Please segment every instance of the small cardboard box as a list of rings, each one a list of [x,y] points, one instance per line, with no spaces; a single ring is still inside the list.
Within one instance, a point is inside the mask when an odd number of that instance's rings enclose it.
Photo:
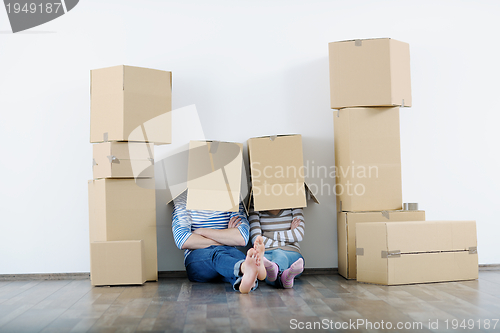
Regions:
[[[252,202],[256,211],[303,207],[307,206],[306,196],[310,196],[317,204],[318,202],[305,183],[302,144],[302,137],[298,134],[293,135],[278,135],[253,138],[248,140],[248,150],[252,185],[251,196],[249,202],[249,206]]]
[[[149,142],[157,144],[166,144],[171,143],[171,121],[172,101],[171,95],[172,85],[172,79],[171,72],[128,66],[116,66],[91,71],[91,126],[90,141],[94,143],[110,141],[126,141]]]
[[[89,222],[90,242],[105,241],[140,240],[144,241],[144,246],[146,273],[146,281],[158,281],[157,254],[156,217],[155,184],[154,179],[147,178],[145,179],[106,179],[92,180],[88,182],[89,196]]]
[[[143,284],[146,282],[144,251],[144,242],[141,240],[132,240],[128,241],[116,241],[90,242],[91,283],[93,286],[106,285],[120,285]]]
[[[147,143],[119,142],[106,142],[93,145],[93,179],[106,178],[150,178],[154,177],[154,148],[153,144]]]
[[[375,108],[346,108],[334,112],[334,143],[335,151],[337,211],[367,211],[402,210],[401,156],[400,147],[399,107],[383,108]]]
[[[189,148],[187,191],[187,209],[192,210],[201,210],[228,211],[235,212],[239,211],[239,204],[244,198],[242,182],[246,182],[246,175],[243,171],[242,144],[230,142],[210,141],[190,141]]]
[[[336,109],[348,107],[373,106],[411,106],[412,102],[411,97],[410,61],[409,44],[388,38],[353,40],[329,43],[330,81],[331,108]]]
[[[478,264],[476,226],[475,221],[423,221],[421,222],[400,222],[388,223],[384,222],[359,224],[356,228],[357,280],[361,282],[390,285],[466,280],[478,279]]]
[[[425,211],[402,211],[357,212],[337,212],[337,219],[338,254],[338,273],[347,279],[356,279],[356,229],[359,224],[370,222],[390,222],[413,221],[425,221]]]

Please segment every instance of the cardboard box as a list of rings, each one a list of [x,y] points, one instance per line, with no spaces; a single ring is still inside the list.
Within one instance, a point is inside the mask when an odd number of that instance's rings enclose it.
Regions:
[[[248,150],[252,185],[251,196],[249,202],[249,206],[253,200],[254,209],[258,211],[289,208],[307,207],[307,191],[309,195],[317,204],[318,202],[305,183],[302,144],[302,137],[298,134],[294,135],[280,135],[252,138],[248,140]]]
[[[132,240],[128,241],[118,241],[90,242],[91,283],[93,286],[106,285],[119,285],[142,284],[146,282],[144,251],[144,242],[141,240]]]
[[[329,43],[330,81],[331,108],[336,109],[348,107],[373,106],[412,106],[411,95],[410,61],[409,44],[388,38],[375,39],[353,40]]]
[[[357,280],[363,282],[392,285],[478,279],[478,263],[476,229],[476,221],[424,221],[422,222],[402,222],[388,223],[384,222],[359,224],[356,229],[357,259]]]
[[[126,141],[149,142],[157,144],[164,144],[171,143],[171,118],[172,104],[171,100],[172,80],[171,72],[128,66],[116,66],[91,71],[91,126],[90,141],[93,143],[111,141]]]
[[[413,221],[425,221],[425,211],[380,211],[378,212],[337,212],[337,219],[338,254],[338,270],[339,274],[348,279],[356,279],[356,229],[359,224],[370,222],[390,222]]]
[[[334,138],[336,174],[337,211],[367,211],[402,210],[402,191],[400,141],[399,107],[390,108],[347,108],[334,112]]]
[[[214,141],[190,141],[189,148],[188,173],[187,188],[188,192],[187,197],[187,209],[192,210],[203,210],[226,211],[236,212],[239,211],[239,204],[244,198],[244,193],[242,193],[242,182],[246,182],[246,175],[243,171],[242,144],[238,143]]]
[[[145,257],[146,277],[147,281],[157,281],[158,276],[157,257],[156,214],[155,189],[155,179],[148,178],[146,179],[102,179],[89,181],[89,222],[90,242],[105,241],[136,240],[143,240]]]
[[[104,178],[150,178],[154,177],[154,148],[153,144],[147,143],[117,142],[106,142],[93,145],[93,179]]]

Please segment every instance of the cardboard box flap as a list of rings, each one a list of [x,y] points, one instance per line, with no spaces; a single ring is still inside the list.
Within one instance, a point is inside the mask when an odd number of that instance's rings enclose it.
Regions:
[[[386,223],[387,235],[387,251],[393,253],[398,252],[402,254],[409,253],[457,251],[469,251],[470,248],[477,248],[476,229],[475,221],[420,221],[418,222],[392,223]]]
[[[297,189],[302,192],[304,192],[304,196],[300,195],[296,195],[292,196],[292,200],[288,199],[287,200],[288,207],[283,206],[283,199],[279,196],[267,195],[257,199],[262,201],[258,206],[263,207],[259,210],[268,210],[279,209],[292,208],[307,207],[307,200],[313,200],[316,204],[320,204],[319,200],[317,199],[308,186],[306,182],[302,184],[290,184],[290,188]],[[255,199],[253,194],[254,188],[251,188],[249,198],[245,207],[247,213],[254,204]],[[266,190],[272,195],[272,190],[269,186],[265,188],[261,186],[255,187],[264,194]]]

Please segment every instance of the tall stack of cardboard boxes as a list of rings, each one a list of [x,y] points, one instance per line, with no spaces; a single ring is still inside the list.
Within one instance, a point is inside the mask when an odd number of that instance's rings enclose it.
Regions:
[[[425,222],[425,211],[402,209],[402,195],[399,108],[411,106],[410,57],[408,44],[388,38],[334,42],[329,44],[330,63],[331,107],[334,111],[334,138],[336,174],[338,250],[339,273],[346,278],[366,282],[393,284],[445,281],[477,278],[477,259],[475,225],[474,221]],[[393,243],[388,240],[409,239],[406,243]]]
[[[91,274],[92,285],[142,284],[146,281],[158,281],[157,256],[155,184],[154,179],[154,144],[171,144],[171,72],[128,66],[115,66],[91,71],[91,143],[93,143],[93,180],[89,181],[89,215]]]

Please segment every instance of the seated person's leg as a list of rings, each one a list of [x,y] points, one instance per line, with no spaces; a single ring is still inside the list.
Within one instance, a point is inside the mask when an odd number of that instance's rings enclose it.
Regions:
[[[288,258],[290,263],[291,261],[297,258],[297,260],[293,261],[289,268],[282,272],[280,279],[283,288],[293,288],[294,279],[302,273],[304,268],[304,261],[302,256],[300,253],[292,251],[284,251]]]
[[[214,251],[213,247],[209,247],[209,248],[193,250],[188,256],[185,261],[186,271],[188,275],[188,279],[193,282],[211,282],[216,281],[220,279],[220,275],[214,268],[212,263],[212,259]]]
[[[255,289],[255,281],[260,262],[255,254],[255,250],[250,249],[246,257],[244,253],[233,247],[227,246],[216,246],[211,260],[215,271],[222,276],[223,281],[227,282],[232,284],[235,290],[239,290],[244,293],[248,293],[251,289]]]

